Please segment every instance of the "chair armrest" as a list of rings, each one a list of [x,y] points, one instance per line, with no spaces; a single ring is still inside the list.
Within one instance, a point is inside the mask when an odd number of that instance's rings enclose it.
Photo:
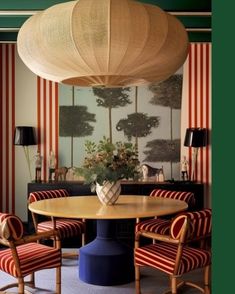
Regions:
[[[38,241],[42,239],[52,237],[50,236],[55,236],[57,240],[59,240],[59,236],[57,232],[57,230],[49,230],[45,232],[36,233],[31,235],[25,236],[24,235],[21,239],[14,242],[16,244],[14,245],[19,245],[32,242]]]
[[[174,239],[169,235],[164,235],[151,232],[145,231],[138,231],[135,236],[135,241],[138,243],[141,236],[156,240],[161,241],[162,241],[174,244],[178,244],[179,242],[179,240],[178,239]]]

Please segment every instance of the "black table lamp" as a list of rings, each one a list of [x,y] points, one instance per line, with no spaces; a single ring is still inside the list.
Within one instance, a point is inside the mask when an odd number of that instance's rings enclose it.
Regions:
[[[34,128],[29,126],[17,126],[16,128],[15,126],[14,139],[14,145],[18,145],[23,146],[26,159],[29,171],[30,179],[32,182],[32,177],[30,163],[29,151],[28,146],[31,145],[36,145],[36,141]]]
[[[193,181],[194,179],[195,167],[197,159],[198,151],[199,148],[207,145],[207,130],[204,128],[187,128],[186,131],[185,137],[184,146],[191,147],[193,148],[192,159],[192,169],[191,180]]]

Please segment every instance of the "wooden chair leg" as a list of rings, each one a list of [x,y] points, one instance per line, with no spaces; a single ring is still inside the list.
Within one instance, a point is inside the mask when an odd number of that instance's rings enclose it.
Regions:
[[[85,233],[83,233],[82,236],[82,246],[86,245],[85,244]]]
[[[31,288],[35,288],[35,273],[34,273],[30,274],[29,282],[28,280],[27,282],[27,286],[28,284]]]
[[[56,270],[56,292],[57,294],[61,294],[61,267],[57,267]]]
[[[204,274],[204,293],[206,294],[210,294],[210,267],[209,265],[205,267]]]
[[[20,294],[24,294],[24,279],[22,278],[18,278],[18,293]]]
[[[135,265],[135,282],[136,294],[141,294],[140,283],[140,267]]]
[[[171,290],[172,294],[177,294],[177,281],[176,277],[172,276],[170,277],[171,283]]]

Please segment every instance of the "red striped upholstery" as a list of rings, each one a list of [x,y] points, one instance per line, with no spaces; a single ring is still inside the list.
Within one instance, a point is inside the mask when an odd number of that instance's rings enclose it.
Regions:
[[[58,189],[56,190],[51,190],[43,191],[31,192],[28,199],[29,203],[30,203],[41,200],[55,198],[64,197],[69,196],[68,191],[65,189]]]
[[[154,189],[150,194],[151,197],[156,197],[167,198],[176,199],[184,201],[188,204],[189,208],[192,208],[195,204],[195,200],[194,193],[190,192],[182,191],[173,191],[161,189]]]
[[[169,274],[174,274],[176,254],[178,246],[173,244],[161,243],[156,243],[158,244],[153,244],[142,247],[135,249],[135,261],[136,265],[143,266],[150,266],[158,269]],[[179,269],[176,275],[181,275],[192,270],[203,267],[211,263],[211,255],[210,251],[188,247],[184,247],[183,250],[182,257],[180,262]]]
[[[170,230],[170,224],[171,224],[170,220],[165,220],[160,218],[158,219],[151,218],[153,219],[150,219],[144,220],[136,224],[135,229],[136,233],[138,231],[143,231],[154,232],[160,234],[169,234]]]
[[[190,282],[185,283],[189,285],[201,290],[204,293],[210,293],[209,286],[209,273],[211,261],[211,251],[201,248],[197,248],[190,243],[194,238],[206,241],[211,235],[211,220],[212,216],[211,209],[204,209],[200,211],[180,213],[175,218],[170,221],[169,234],[165,235],[155,235],[146,231],[140,231],[136,232],[134,257],[135,263],[136,292],[140,294],[140,266],[149,266],[166,273],[170,275],[171,289],[172,290],[166,293],[178,293],[176,288],[181,285],[176,280],[186,273],[199,268],[203,268],[205,270],[204,279],[204,287],[202,287],[197,284]],[[140,247],[140,239],[141,235],[158,241],[153,244]],[[181,286],[186,282],[182,281]]]
[[[11,239],[17,240],[21,238],[23,236],[24,230],[22,221],[16,216],[11,214],[5,213],[0,213],[0,237],[1,237],[8,240]]]
[[[61,239],[79,236],[85,232],[85,224],[82,220],[74,219],[56,218],[56,228],[58,231],[59,235]],[[28,201],[30,203],[46,199],[65,197],[69,196],[68,191],[65,189],[58,189],[54,190],[38,191],[30,193]],[[53,229],[53,222],[50,220],[44,220],[46,221],[42,221],[38,222],[37,227],[37,232],[44,232],[48,230]]]
[[[20,265],[22,276],[25,276],[29,274],[38,270],[49,268],[53,268],[61,266],[61,253],[60,249],[56,249],[52,247],[50,247],[37,243],[30,243],[18,246],[17,247],[17,252],[19,257]],[[15,277],[19,276],[17,272],[11,249],[6,249],[4,250],[0,250],[0,270],[1,270]]]
[[[181,214],[183,214],[189,218],[191,223],[191,230],[192,228],[190,239],[195,239],[199,237],[205,236],[209,234],[211,234],[212,226],[212,210],[209,208],[207,208],[202,210],[193,212],[186,212]]]
[[[84,224],[81,220],[69,219],[62,219],[58,218],[57,220],[56,218],[56,228],[58,231],[60,238],[65,239],[63,238],[68,238],[77,236],[85,232],[85,228]],[[48,230],[53,229],[53,225],[52,221],[43,221],[38,224],[37,231],[40,232],[44,232]]]
[[[169,234],[170,232],[170,224],[171,224],[170,220],[164,220],[161,218],[156,218],[154,219],[144,220],[136,224],[135,231],[139,231],[143,230],[160,234]],[[158,197],[176,199],[184,201],[188,204],[189,209],[193,208],[193,207],[195,203],[195,198],[193,193],[191,192],[174,191],[159,189],[155,189],[150,193],[150,197]]]

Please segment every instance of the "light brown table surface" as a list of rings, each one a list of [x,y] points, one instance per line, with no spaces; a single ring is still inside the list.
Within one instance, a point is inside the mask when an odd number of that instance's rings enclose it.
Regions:
[[[186,210],[188,206],[184,201],[170,199],[149,197],[150,196],[128,195],[121,195],[114,205],[108,206],[102,205],[97,196],[77,196],[58,198],[50,199],[34,202],[29,205],[29,210],[30,210],[38,214],[50,216],[70,218],[100,219],[122,219],[161,216]]]

